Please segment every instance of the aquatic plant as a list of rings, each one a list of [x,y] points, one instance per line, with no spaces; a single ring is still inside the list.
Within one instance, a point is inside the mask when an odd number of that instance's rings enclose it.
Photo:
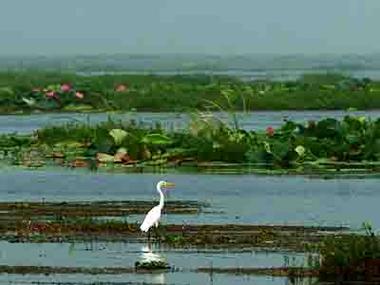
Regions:
[[[84,97],[84,93],[78,91],[76,92],[75,93],[75,97],[79,99],[83,99]]]
[[[268,131],[246,131],[219,119],[214,116],[206,116],[201,112],[193,118],[186,130],[175,132],[165,130],[158,124],[152,126],[133,121],[127,122],[109,120],[95,125],[73,122],[59,126],[50,126],[38,130],[32,135],[3,135],[0,140],[0,145],[16,154],[20,159],[28,159],[34,157],[44,157],[59,158],[69,163],[85,159],[96,160],[102,163],[113,163],[151,165],[166,165],[170,163],[180,164],[184,161],[193,161],[197,163],[207,162],[240,163],[254,165],[265,165],[280,169],[318,169],[329,168],[338,169],[346,167],[368,167],[375,170],[379,167],[380,151],[380,119],[374,121],[361,117],[347,116],[340,120],[328,118],[315,122],[309,122],[305,124],[296,123],[289,120],[268,135]],[[87,165],[80,162],[78,165]]]
[[[322,258],[319,273],[321,279],[326,280],[334,280],[338,279],[342,280],[362,280],[368,278],[374,277],[375,272],[371,272],[373,265],[378,266],[380,259],[380,239],[374,232],[370,224],[364,222],[363,227],[365,234],[354,234],[339,236],[340,237],[333,236],[325,239],[319,249]]]
[[[157,261],[153,260],[155,261],[136,261],[135,264],[135,269],[138,270],[167,270],[171,269],[171,267],[167,262],[163,261]]]
[[[70,84],[69,83],[65,83],[60,86],[60,90],[63,92],[69,92],[72,88]]]

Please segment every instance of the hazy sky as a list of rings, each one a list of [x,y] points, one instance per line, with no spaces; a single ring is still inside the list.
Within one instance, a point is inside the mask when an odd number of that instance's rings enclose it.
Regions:
[[[0,55],[11,54],[85,54],[121,52],[126,53],[200,53],[223,54],[263,53],[368,53],[380,51],[380,0],[0,0]]]

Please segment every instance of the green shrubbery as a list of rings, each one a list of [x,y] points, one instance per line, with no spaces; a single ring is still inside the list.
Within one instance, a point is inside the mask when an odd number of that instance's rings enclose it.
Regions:
[[[224,101],[223,93],[229,93],[232,105],[237,109],[241,109],[244,101],[246,110],[279,110],[292,109],[296,110],[315,109],[345,109],[349,108],[364,109],[380,108],[380,83],[366,79],[358,80],[335,74],[306,75],[297,81],[281,82],[258,81],[246,82],[230,77],[205,75],[167,76],[139,75],[121,75],[81,76],[72,74],[35,72],[2,72],[0,76],[0,112],[65,111],[113,110],[163,111],[180,111],[196,109],[205,110],[210,108],[215,110],[215,106],[209,104],[210,101],[220,104]],[[70,86],[69,90],[64,91],[66,85]]]

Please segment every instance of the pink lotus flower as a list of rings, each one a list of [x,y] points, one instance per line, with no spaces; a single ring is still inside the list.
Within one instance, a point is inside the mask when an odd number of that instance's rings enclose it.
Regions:
[[[268,136],[273,136],[275,133],[275,129],[273,127],[269,126],[268,128],[267,126],[266,133]]]
[[[69,92],[71,89],[71,85],[66,83],[64,84],[62,84],[60,88],[61,91],[64,92]]]
[[[118,85],[115,89],[116,92],[125,92],[127,90],[127,86],[122,84]]]
[[[56,97],[56,93],[53,91],[48,91],[44,94],[48,97],[51,98],[55,98]]]
[[[84,98],[84,94],[78,91],[75,93],[75,97],[77,97],[79,99],[83,99]]]

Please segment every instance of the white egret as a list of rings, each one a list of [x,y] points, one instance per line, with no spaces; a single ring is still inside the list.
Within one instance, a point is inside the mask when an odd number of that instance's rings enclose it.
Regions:
[[[140,227],[141,232],[148,232],[150,228],[154,225],[157,229],[161,215],[161,212],[164,206],[164,195],[162,191],[162,190],[170,188],[175,186],[175,184],[170,182],[164,181],[159,181],[157,184],[156,188],[160,196],[160,200],[159,204],[151,209],[147,214],[143,222]]]

